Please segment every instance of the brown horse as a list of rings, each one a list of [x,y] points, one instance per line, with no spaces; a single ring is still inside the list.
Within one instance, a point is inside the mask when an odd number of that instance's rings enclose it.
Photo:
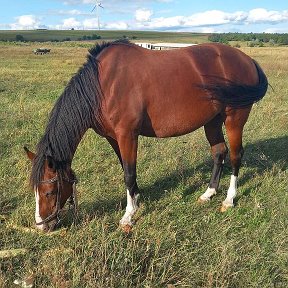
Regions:
[[[233,205],[233,200],[236,194],[236,184],[243,151],[242,142],[242,132],[253,103],[259,100],[265,95],[268,85],[267,78],[257,63],[239,50],[224,45],[214,44],[205,44],[177,50],[163,51],[151,51],[137,46],[127,41],[116,41],[97,45],[90,50],[85,64],[71,80],[56,103],[51,113],[45,133],[38,144],[36,154],[32,153],[26,147],[26,152],[33,163],[31,182],[35,192],[36,204],[35,220],[38,227],[44,230],[53,230],[58,222],[58,215],[68,198],[73,201],[76,194],[76,178],[70,166],[76,149],[84,133],[90,128],[108,140],[117,155],[124,170],[124,177],[127,190],[127,203],[126,212],[120,222],[121,226],[132,225],[132,216],[136,212],[139,192],[136,180],[137,140],[140,135],[151,137],[171,137],[186,134],[204,126],[206,136],[211,146],[214,163],[210,184],[198,201],[207,201],[216,194],[227,150],[221,127],[225,124],[230,147],[230,156],[232,168],[231,180],[226,199],[222,205],[222,212]]]

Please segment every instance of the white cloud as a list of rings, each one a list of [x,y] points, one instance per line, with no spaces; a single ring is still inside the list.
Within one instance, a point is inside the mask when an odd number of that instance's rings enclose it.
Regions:
[[[88,29],[86,30],[94,29],[98,29],[98,22],[97,18],[85,19],[82,22],[78,21],[74,18],[70,18],[62,20],[63,24],[59,25],[57,25],[53,28],[60,29],[69,29],[73,28],[78,29]],[[118,21],[116,22],[104,23],[100,23],[101,30],[102,29],[111,29],[122,30],[126,30],[130,27],[129,26],[126,22],[122,21]],[[53,29],[52,26],[51,29]]]
[[[36,16],[32,15],[21,15],[23,16],[16,17],[17,22],[15,23],[9,24],[9,27],[14,30],[34,29],[39,28],[40,22],[40,21]]]
[[[145,22],[150,21],[152,14],[153,16],[153,11],[148,9],[144,9],[146,8],[142,9],[137,9],[135,12],[135,17],[136,21],[141,22]]]
[[[122,21],[117,21],[119,22],[114,22],[108,23],[104,25],[104,28],[109,29],[123,30],[127,30],[129,27],[129,26],[126,22]]]
[[[280,11],[282,12],[276,11],[269,11],[265,9],[261,8],[257,8],[250,11],[249,11],[247,19],[248,24],[249,23],[279,23],[284,21],[288,21],[288,10]]]
[[[264,31],[266,33],[287,33],[288,31],[288,29],[283,27],[272,27],[274,28],[269,28]]]
[[[138,23],[138,27],[142,26],[146,28],[153,29],[160,29],[179,28],[194,27],[208,25],[219,25],[224,24],[229,22],[229,20],[225,18],[225,13],[220,11],[206,11],[208,12],[194,14],[188,17],[181,16],[167,17],[152,18],[149,22],[145,23]]]
[[[195,26],[214,25],[219,25],[226,24],[230,21],[229,20],[226,13],[222,11],[216,10],[210,10],[212,11],[208,11],[201,13],[194,14],[189,17],[185,18],[185,22],[184,25],[187,26]]]
[[[51,14],[66,15],[81,15],[85,14],[83,15],[88,14],[83,12],[82,12],[76,9],[72,9],[74,10],[62,10],[52,11]]]
[[[244,24],[247,18],[248,13],[243,11],[237,11],[233,13],[225,13],[225,16],[224,16],[227,21],[228,19],[228,23],[239,24]]]
[[[216,28],[210,27],[200,27],[198,31],[201,33],[216,33],[218,32],[214,29]]]
[[[83,23],[82,27],[85,29],[98,29],[98,22],[97,18],[92,18],[90,19],[86,19],[81,23]]]
[[[288,22],[288,10],[280,11],[269,11],[265,9],[260,8],[258,9],[254,9],[248,12],[241,11],[237,11],[232,13],[228,13],[223,11],[217,10],[211,10],[200,13],[196,13],[189,16],[181,16],[152,18],[149,22],[145,23],[137,23],[138,28],[144,28],[155,29],[184,28],[205,27],[218,26],[230,24],[244,25],[251,24],[258,24],[263,23],[274,24],[284,22]]]
[[[82,26],[81,22],[77,21],[75,18],[71,17],[72,18],[69,18],[62,20],[62,24],[60,25],[56,25],[55,29],[64,29],[79,28]]]
[[[31,15],[23,15],[18,18],[18,22],[19,24],[20,25],[24,27],[35,26],[37,24],[37,20],[35,16]]]
[[[153,29],[157,29],[170,28],[182,26],[185,24],[185,17],[181,16],[177,16],[173,17],[169,17],[165,18],[163,17],[151,19],[151,21],[147,23],[142,23],[139,25],[143,25],[148,28]]]

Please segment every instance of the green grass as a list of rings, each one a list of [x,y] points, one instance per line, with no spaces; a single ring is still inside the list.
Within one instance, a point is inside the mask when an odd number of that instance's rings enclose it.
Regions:
[[[136,216],[137,222],[131,235],[125,235],[118,227],[118,223],[124,212],[126,194],[121,170],[117,158],[106,141],[90,131],[84,137],[74,158],[73,167],[80,181],[78,185],[80,206],[79,224],[73,225],[70,211],[63,215],[63,226],[58,233],[47,234],[37,233],[24,228],[34,226],[34,194],[27,185],[31,166],[23,151],[24,144],[33,150],[44,131],[49,111],[71,77],[85,60],[87,48],[79,46],[71,47],[66,44],[47,44],[52,50],[51,54],[39,56],[32,53],[37,43],[20,46],[13,44],[7,45],[3,43],[0,47],[0,194],[0,250],[22,248],[28,249],[26,254],[0,260],[0,287],[13,287],[13,280],[33,275],[35,287],[227,287],[288,287],[287,194],[288,158],[287,154],[288,140],[288,48],[245,48],[244,52],[255,58],[263,67],[274,90],[270,89],[264,99],[254,106],[244,132],[245,153],[240,176],[236,207],[224,214],[219,212],[220,203],[224,200],[229,181],[230,166],[225,167],[219,192],[208,205],[200,206],[195,201],[205,191],[211,172],[211,162],[209,148],[202,129],[183,137],[168,139],[155,139],[141,138],[139,146],[138,181],[142,193],[140,209]]]

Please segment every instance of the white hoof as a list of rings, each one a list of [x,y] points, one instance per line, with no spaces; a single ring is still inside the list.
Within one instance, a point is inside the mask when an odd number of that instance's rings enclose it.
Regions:
[[[130,233],[134,225],[134,224],[131,219],[131,216],[128,217],[124,217],[120,220],[119,224],[121,228],[123,231],[124,232],[128,234]]]
[[[139,196],[139,194],[136,194],[135,197],[132,198],[130,195],[129,191],[127,189],[127,202],[126,211],[119,223],[121,227],[128,226],[132,227],[133,225],[132,218],[138,209],[138,204],[137,204]]]
[[[125,226],[128,225],[132,227],[134,224],[131,219],[127,219],[125,216],[125,218],[123,217],[119,222],[120,227],[121,226]]]
[[[197,203],[202,204],[204,204],[210,201],[211,199],[208,197],[203,197],[203,195],[202,195],[197,199]]]
[[[198,203],[208,203],[206,202],[210,201],[211,197],[214,197],[212,196],[216,195],[216,190],[217,189],[208,187],[206,191],[198,198]]]
[[[234,204],[230,202],[223,201],[222,204],[221,208],[220,209],[221,212],[225,212],[230,209],[234,207]]]

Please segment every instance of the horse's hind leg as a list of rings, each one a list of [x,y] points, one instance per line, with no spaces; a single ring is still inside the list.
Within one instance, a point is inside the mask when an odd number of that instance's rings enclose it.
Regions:
[[[237,192],[237,180],[243,154],[244,154],[244,150],[242,146],[242,139],[243,129],[246,122],[250,113],[251,107],[246,108],[238,109],[232,109],[228,110],[226,114],[225,125],[229,142],[230,150],[230,160],[232,168],[232,173],[230,181],[230,185],[228,190],[226,199],[222,203],[221,212],[225,211],[229,208],[235,206],[233,201],[236,196]]]
[[[206,124],[204,126],[206,137],[210,144],[214,164],[210,181],[209,185],[205,193],[200,196],[198,200],[200,202],[204,202],[209,201],[212,196],[215,195],[218,188],[225,158],[227,154],[227,148],[222,131],[223,119],[222,115],[218,114],[218,115]]]

